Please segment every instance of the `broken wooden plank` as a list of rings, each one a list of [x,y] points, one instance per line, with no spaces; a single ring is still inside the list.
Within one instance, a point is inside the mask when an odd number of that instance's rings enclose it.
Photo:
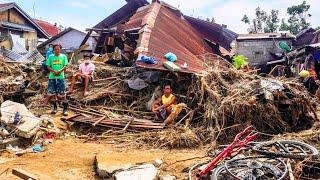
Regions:
[[[35,175],[24,170],[16,168],[12,169],[12,174],[13,174],[25,180],[38,180],[39,178]]]
[[[127,124],[122,131],[125,132],[126,132],[126,131],[131,124],[134,120],[134,118],[132,118]]]
[[[98,124],[107,117],[105,116],[102,117],[96,121],[93,125],[94,127]]]

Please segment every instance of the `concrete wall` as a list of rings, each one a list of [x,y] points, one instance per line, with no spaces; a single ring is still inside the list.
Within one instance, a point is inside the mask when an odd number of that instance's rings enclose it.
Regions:
[[[50,44],[61,44],[64,50],[65,49],[78,49],[79,47],[86,35],[86,33],[75,30],[73,30],[65,34],[61,37],[51,42]],[[94,48],[96,44],[96,40],[94,38],[90,37],[87,42],[88,45],[89,43],[89,49],[93,49]],[[46,45],[46,49],[47,49],[49,45]]]
[[[264,64],[273,59],[270,53],[268,52],[277,53],[281,53],[284,51],[278,48],[278,43],[282,41],[285,42],[291,46],[292,44],[292,40],[277,40],[267,39],[265,40],[245,40],[237,41],[236,45],[237,51],[236,49],[236,54],[244,55],[248,58],[251,65],[255,66]]]

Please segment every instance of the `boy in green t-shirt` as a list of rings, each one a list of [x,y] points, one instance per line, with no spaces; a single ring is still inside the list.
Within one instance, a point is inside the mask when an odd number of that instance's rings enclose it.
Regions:
[[[66,91],[64,71],[66,70],[68,64],[68,60],[66,56],[67,55],[61,54],[61,45],[54,45],[53,48],[54,51],[54,55],[50,56],[47,61],[46,64],[50,72],[49,74],[49,78],[47,96],[47,102],[50,102],[52,106],[52,114],[56,114],[57,112],[57,104],[56,99],[60,101],[62,101],[63,107],[63,115],[66,116],[68,115],[67,110],[68,112],[68,104],[66,96]]]

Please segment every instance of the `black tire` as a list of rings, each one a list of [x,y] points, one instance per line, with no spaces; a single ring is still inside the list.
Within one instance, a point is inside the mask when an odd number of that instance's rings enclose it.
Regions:
[[[285,158],[298,159],[313,158],[317,158],[319,153],[317,149],[314,147],[306,143],[298,141],[288,140],[281,140],[277,141],[273,141],[263,142],[256,144],[252,149],[260,154],[265,155],[271,157],[280,157]],[[285,147],[287,145],[301,149],[303,151],[307,151],[305,152],[295,153],[289,152],[289,153],[284,151],[283,149],[277,152],[271,152],[264,149],[262,148],[271,147],[272,145],[279,146],[280,146],[279,143],[283,146]],[[280,147],[279,147],[280,149],[282,148]]]

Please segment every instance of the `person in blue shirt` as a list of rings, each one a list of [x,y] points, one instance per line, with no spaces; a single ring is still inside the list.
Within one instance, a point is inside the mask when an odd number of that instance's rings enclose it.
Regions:
[[[51,44],[49,44],[49,47],[46,53],[46,59],[47,59],[54,54],[53,51],[53,45]]]
[[[43,74],[46,75],[49,73],[48,66],[47,68],[46,61],[47,61],[49,57],[54,55],[53,50],[53,44],[49,44],[49,47],[46,53],[46,59],[42,62],[42,66]]]

